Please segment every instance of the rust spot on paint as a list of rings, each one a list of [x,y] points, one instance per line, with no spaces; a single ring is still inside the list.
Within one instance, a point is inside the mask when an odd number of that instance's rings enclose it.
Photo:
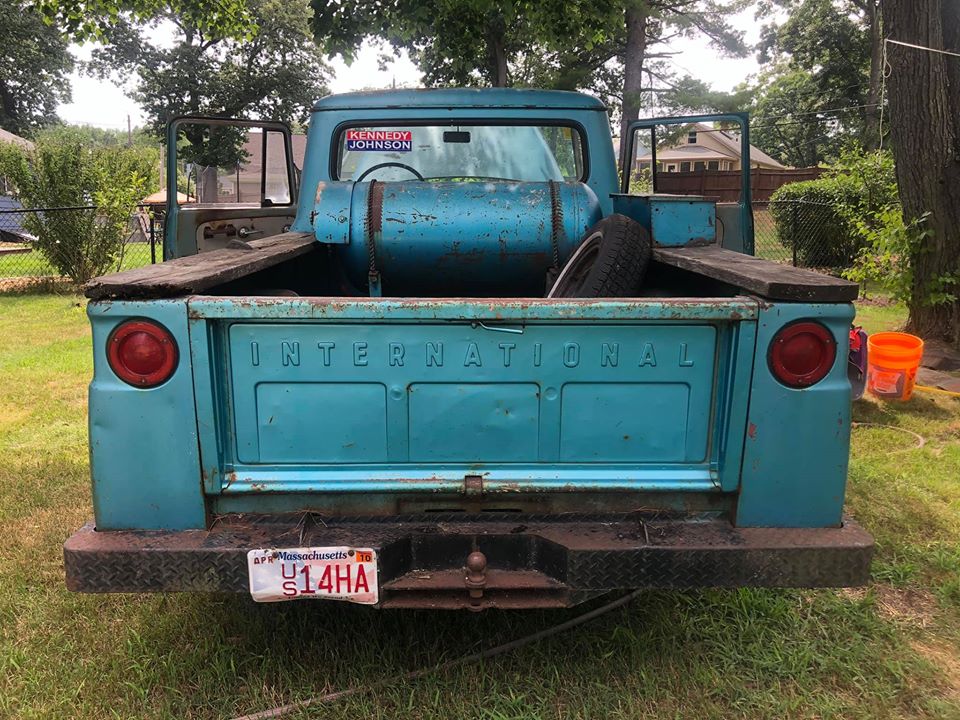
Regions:
[[[757,432],[757,426],[751,422],[748,426],[748,435],[751,440],[755,440]]]

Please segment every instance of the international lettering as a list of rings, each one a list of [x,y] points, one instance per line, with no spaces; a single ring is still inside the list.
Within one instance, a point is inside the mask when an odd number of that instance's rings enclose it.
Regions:
[[[622,367],[657,368],[665,359],[670,367],[689,368],[696,366],[696,352],[686,342],[662,346],[649,341],[584,343],[570,341],[553,344],[508,342],[490,343],[471,341],[454,343],[441,341],[369,343],[364,341],[342,344],[327,339],[311,342],[284,338],[272,351],[261,341],[250,342],[250,365],[256,367],[276,363],[285,368],[324,368],[349,366],[358,367],[405,367],[439,369],[447,367],[478,368],[492,367],[515,368],[555,367],[615,370]]]

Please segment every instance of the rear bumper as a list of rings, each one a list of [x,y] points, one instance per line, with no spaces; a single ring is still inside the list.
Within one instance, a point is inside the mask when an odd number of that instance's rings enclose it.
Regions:
[[[248,592],[246,551],[266,547],[339,546],[373,547],[378,550],[382,607],[515,608],[569,606],[610,590],[631,588],[760,587],[836,587],[862,585],[868,580],[873,538],[852,520],[835,529],[734,528],[725,520],[701,518],[653,518],[635,515],[538,517],[507,515],[334,519],[302,514],[295,516],[242,516],[221,518],[211,530],[169,531],[96,531],[90,523],[69,538],[64,547],[67,587],[79,592]],[[466,583],[465,558],[476,550],[485,554],[488,567],[472,598]]]

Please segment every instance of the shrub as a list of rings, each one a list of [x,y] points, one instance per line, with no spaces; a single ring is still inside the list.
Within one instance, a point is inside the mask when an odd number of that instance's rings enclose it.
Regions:
[[[128,222],[138,200],[146,194],[149,178],[157,157],[156,149],[139,147],[88,147],[81,133],[66,127],[40,134],[32,151],[9,145],[0,148],[0,174],[11,180],[21,204],[29,208],[60,208],[96,206],[96,210],[31,212],[24,217],[24,227],[37,238],[35,246],[58,272],[79,284],[119,266],[128,234]]]
[[[860,284],[865,292],[867,284],[871,282],[881,285],[899,301],[908,302],[911,298],[913,279],[911,260],[921,249],[930,232],[926,225],[927,213],[906,225],[899,206],[892,206],[869,218],[869,222],[862,220],[857,223],[857,229],[864,242],[853,265],[843,272],[843,276]]]
[[[847,268],[852,266],[871,240],[871,233],[883,225],[884,218],[889,219],[888,211],[897,204],[897,191],[892,156],[888,153],[866,153],[854,148],[843,153],[837,163],[821,179],[790,184],[779,188],[771,198],[770,209],[776,223],[778,239],[786,247],[796,254],[798,264],[807,267]]]
[[[856,232],[846,208],[860,201],[858,184],[846,177],[825,177],[817,180],[793,183],[780,188],[771,196],[770,211],[775,221],[778,240],[795,255],[798,265],[805,267],[848,267],[857,255],[862,241]]]

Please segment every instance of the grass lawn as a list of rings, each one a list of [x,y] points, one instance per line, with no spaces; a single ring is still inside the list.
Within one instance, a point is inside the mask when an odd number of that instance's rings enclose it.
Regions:
[[[848,507],[879,542],[872,586],[866,589],[839,591],[757,591],[649,592],[626,608],[570,632],[493,660],[345,700],[295,717],[420,719],[435,718],[899,718],[960,718],[960,399],[919,393],[903,405],[857,403]],[[481,613],[380,612],[337,604],[256,605],[244,597],[180,596],[80,596],[63,589],[62,540],[92,515],[88,483],[84,392],[91,372],[88,328],[81,301],[72,295],[0,296],[0,523],[7,541],[0,546],[0,716],[12,718],[222,718],[269,708],[279,703],[394,676],[547,627],[578,612]],[[898,306],[864,306],[861,322],[872,331],[897,325],[904,317]],[[889,425],[922,435],[922,449],[913,434],[874,425]]]
[[[28,253],[6,254],[0,256],[0,279],[6,278],[40,276],[54,276],[58,274],[41,253],[35,250]],[[115,269],[126,270],[150,264],[150,243],[128,243],[120,267]],[[162,252],[158,246],[157,253]]]

